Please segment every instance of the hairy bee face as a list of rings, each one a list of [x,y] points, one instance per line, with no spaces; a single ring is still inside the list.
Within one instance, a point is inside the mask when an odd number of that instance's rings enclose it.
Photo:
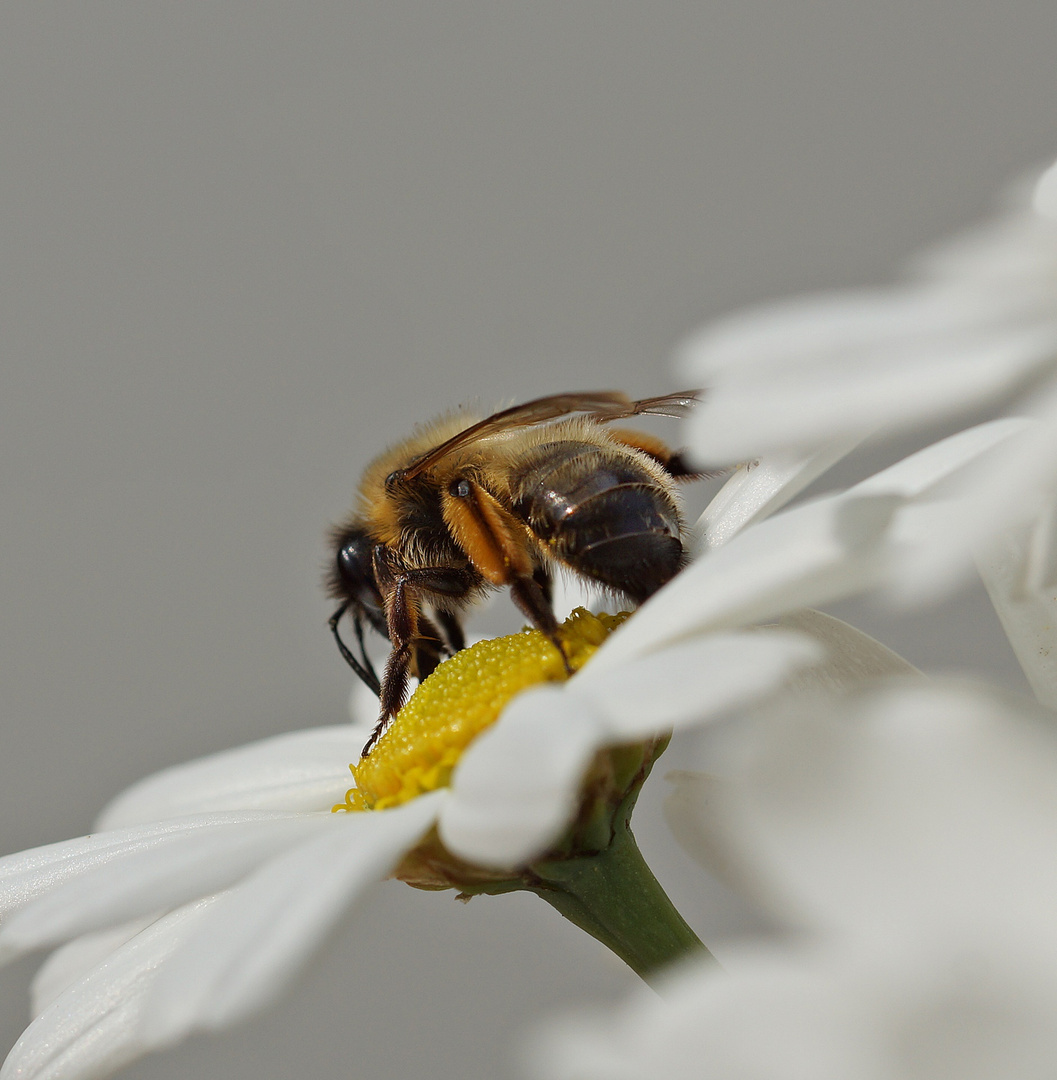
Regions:
[[[445,655],[462,649],[461,612],[490,587],[507,587],[516,606],[562,651],[550,598],[552,572],[558,565],[639,603],[670,579],[683,564],[682,526],[674,480],[691,476],[663,443],[648,435],[605,427],[610,420],[642,414],[679,415],[697,399],[693,392],[634,401],[617,392],[549,396],[468,424],[466,416],[443,417],[379,456],[363,473],[357,511],[331,534],[334,559],[328,579],[329,592],[342,603],[330,622],[343,656],[380,697],[381,715],[365,754],[403,702],[409,673],[425,677]],[[363,644],[363,622],[390,639],[392,649],[381,681],[375,675]],[[338,621],[348,612],[352,617],[361,656],[355,658],[338,634]]]

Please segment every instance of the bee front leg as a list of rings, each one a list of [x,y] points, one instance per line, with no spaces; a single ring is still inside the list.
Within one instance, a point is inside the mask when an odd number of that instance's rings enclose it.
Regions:
[[[365,758],[404,703],[414,643],[417,633],[418,611],[417,599],[411,591],[405,578],[397,577],[386,599],[386,609],[388,632],[392,646],[381,683],[379,718],[360,754]]]

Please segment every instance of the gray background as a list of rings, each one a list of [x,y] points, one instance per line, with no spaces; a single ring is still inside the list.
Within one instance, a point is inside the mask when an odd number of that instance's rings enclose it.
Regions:
[[[826,286],[885,280],[907,252],[984,212],[1003,181],[1057,152],[1052,0],[664,4],[556,3],[53,3],[5,3],[0,20],[3,278],[0,389],[0,725],[0,848],[8,851],[82,833],[108,796],[149,770],[283,730],[341,720],[350,680],[327,636],[319,578],[325,524],[343,514],[363,463],[417,420],[476,396],[487,406],[561,389],[614,386],[643,395],[677,387],[667,357],[681,337],[709,317],[754,300]],[[389,882],[373,892],[286,1001],[260,1020],[130,1067],[127,1076],[375,1077],[514,1076],[514,1048],[526,1024],[569,1001],[611,999],[635,981],[616,961],[530,896],[479,900],[466,907]],[[864,610],[861,620],[929,669],[985,661],[996,678],[1017,682],[1016,668],[976,592],[955,601],[965,636],[936,634],[937,614],[906,621]],[[659,874],[706,941],[738,928],[744,917],[668,840],[656,812],[658,779],[640,816],[640,838]],[[26,962],[0,976],[0,1042],[12,1043],[25,1020]]]

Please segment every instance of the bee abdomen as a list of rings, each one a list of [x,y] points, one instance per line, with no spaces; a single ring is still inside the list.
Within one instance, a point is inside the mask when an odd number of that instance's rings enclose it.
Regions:
[[[663,491],[651,486],[624,484],[598,494],[579,504],[569,513],[552,541],[554,554],[574,569],[641,602],[672,578],[683,563],[683,550],[679,535],[678,517]]]
[[[673,499],[639,463],[623,455],[608,455],[589,445],[565,444],[557,455],[548,455],[548,467],[541,463],[526,476],[518,509],[554,556],[578,572],[641,602],[674,576],[683,564],[684,554],[680,538],[681,522]]]

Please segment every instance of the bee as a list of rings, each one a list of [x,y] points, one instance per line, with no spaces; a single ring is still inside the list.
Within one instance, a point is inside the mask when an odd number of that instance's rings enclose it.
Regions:
[[[365,757],[404,702],[410,674],[424,679],[444,657],[464,648],[462,613],[489,590],[506,587],[519,610],[563,652],[551,600],[554,570],[563,568],[639,604],[672,578],[686,562],[683,521],[674,482],[703,475],[686,467],[683,457],[649,434],[607,426],[613,421],[640,415],[680,416],[698,399],[693,391],[634,401],[619,392],[570,393],[543,397],[473,422],[465,413],[443,416],[371,461],[361,479],[356,510],[330,533],[333,560],[327,579],[328,594],[341,603],[328,622],[344,659],[380,699],[380,717],[362,752]],[[392,648],[380,680],[363,644],[365,627],[387,638]],[[343,643],[338,624],[349,613],[360,652],[358,657]]]

